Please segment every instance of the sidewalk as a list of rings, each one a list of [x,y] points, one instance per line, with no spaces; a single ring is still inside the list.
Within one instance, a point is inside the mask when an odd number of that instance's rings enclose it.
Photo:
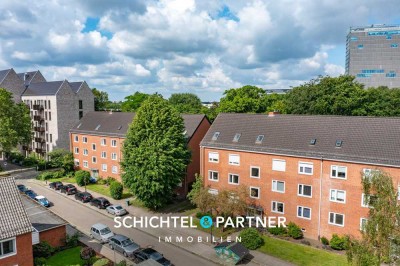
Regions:
[[[173,242],[167,242],[180,248],[184,249],[193,254],[207,259],[215,263],[219,264],[223,263],[217,256],[213,248],[214,245],[210,243],[210,234],[202,231],[191,228],[136,228],[158,239],[161,238],[161,241],[164,241],[165,237],[171,237]],[[103,197],[109,200],[113,204],[119,204],[125,208],[129,212],[128,216],[147,217],[157,216],[161,217],[174,216],[183,216],[179,213],[159,213],[150,211],[134,206],[127,206],[126,199],[120,200],[116,200],[88,189],[86,190],[94,196],[92,197]],[[265,254],[257,251],[252,251],[250,252],[252,259],[244,262],[247,265],[286,266],[293,264]],[[107,214],[107,212],[88,205],[84,205],[93,209],[102,214],[113,218],[114,216]],[[35,179],[34,182],[46,187],[48,186],[43,182]],[[175,241],[176,237],[183,237],[183,242],[178,243]],[[193,242],[188,242],[187,237],[193,237]],[[62,194],[59,194],[70,200],[74,200]],[[198,237],[202,238],[202,242],[197,241]],[[233,236],[231,241],[234,241]]]

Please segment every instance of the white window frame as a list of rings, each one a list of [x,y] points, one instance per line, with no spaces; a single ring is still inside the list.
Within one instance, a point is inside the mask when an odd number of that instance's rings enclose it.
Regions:
[[[210,170],[208,172],[208,179],[209,181],[218,182],[219,180],[219,173],[218,171]],[[211,173],[217,173],[217,179],[211,178],[210,179],[211,175]],[[215,176],[213,175],[212,175],[213,178]]]
[[[0,248],[0,250],[3,242],[12,241],[13,243],[13,252],[3,255],[0,255],[0,259],[3,259],[11,256],[15,256],[17,253],[17,245],[16,241],[17,243],[16,237],[12,237],[14,238],[3,239],[5,240],[0,240],[0,246],[1,244]]]
[[[330,212],[329,213],[328,220],[328,224],[338,226],[340,227],[344,227],[345,223],[345,215],[340,213]],[[342,215],[343,217],[343,224],[341,225],[342,224],[337,224],[333,222],[330,221],[330,217],[332,213],[334,216],[334,220],[336,220],[336,216],[338,215]]]
[[[219,161],[219,153],[217,152],[209,152],[208,155],[208,161],[212,163],[218,163]]]
[[[333,165],[331,165],[330,177],[335,179],[346,180],[347,178],[347,166]],[[345,176],[344,178],[340,177],[338,177],[339,168],[345,168]],[[336,176],[333,176],[332,173],[334,169],[335,167],[336,172]]]
[[[272,170],[275,171],[285,172],[286,170],[286,160],[280,159],[272,159]],[[281,165],[283,162],[283,171],[281,167]],[[280,165],[275,165],[278,164]]]
[[[209,193],[212,195],[218,195],[219,192],[218,189],[209,188],[208,190],[208,194]]]
[[[111,153],[111,160],[117,160],[118,156],[117,158],[117,153]]]
[[[79,142],[79,137],[80,136],[76,135],[74,137],[74,142]]]
[[[92,156],[92,163],[95,164],[97,163],[97,157],[96,156]]]
[[[80,160],[78,159],[74,159],[74,166],[79,167],[80,165]]]
[[[118,167],[116,166],[112,166],[112,173],[114,174],[118,174]]]
[[[313,163],[303,162],[299,162],[298,167],[298,172],[299,174],[308,175],[313,175]],[[305,168],[311,168],[311,173],[307,173],[305,172]],[[303,171],[300,170],[303,169]]]
[[[102,138],[101,141],[101,146],[106,146],[106,138]]]
[[[84,136],[83,138],[82,136],[82,141],[83,143],[87,143],[88,142],[88,138]]]
[[[304,206],[297,206],[297,217],[300,218],[304,219],[311,220],[312,214],[312,208]],[[302,215],[304,215],[304,209],[309,209],[310,211],[310,217],[306,217]],[[302,216],[299,216],[299,208],[301,208],[301,212]]]
[[[260,199],[260,194],[261,192],[260,187],[256,187],[250,186],[249,191],[250,189],[249,194],[250,192],[250,198],[259,199]],[[252,189],[254,189],[258,190],[258,195],[257,197],[253,196],[252,195]]]
[[[368,208],[372,208],[374,207],[365,204],[364,199],[364,195],[366,194],[362,193],[361,198],[361,207]],[[369,199],[371,195],[370,195],[368,199],[369,202]],[[373,196],[375,196],[374,194]]]
[[[250,178],[253,178],[260,179],[261,175],[261,170],[259,166],[250,166]],[[258,169],[259,176],[257,177],[258,176],[253,176],[252,174],[252,170],[253,168]]]
[[[238,154],[229,154],[229,157],[228,161],[229,165],[233,165],[238,166],[240,165],[240,155]],[[234,159],[233,161],[232,158],[236,158],[237,156],[238,160],[237,163]]]
[[[107,167],[108,169],[107,164],[102,164],[102,170],[103,172],[107,172]]]
[[[83,163],[83,167],[85,168],[89,168],[88,163],[89,162],[84,160]]]
[[[237,174],[229,173],[228,176],[228,184],[237,185],[239,185],[240,181],[240,178],[239,174]],[[232,176],[237,176],[238,183],[237,181],[237,183],[231,182],[231,177],[234,177]],[[233,181],[233,178],[232,179]]]
[[[282,214],[284,214],[285,208],[285,204],[283,202],[275,201],[271,201],[271,212]],[[282,204],[283,210],[282,212],[278,211],[278,204]],[[274,210],[274,209],[274,204],[275,202],[276,210]]]
[[[79,148],[78,147],[74,147],[74,152],[75,154],[79,154]]]
[[[339,203],[344,204],[346,203],[346,199],[347,195],[346,190],[336,189],[330,189],[329,194],[329,201]],[[344,192],[344,201],[337,200],[338,198],[338,192]],[[333,200],[331,196],[332,194],[333,191],[335,193],[335,197]]]
[[[111,142],[111,147],[117,147],[117,140],[116,139],[112,139]],[[114,144],[115,144],[115,145],[114,146]]]
[[[83,154],[84,156],[88,156],[88,149],[83,149]]]
[[[364,222],[364,219],[367,224],[368,220],[369,219],[362,217],[360,219],[360,231],[363,231],[361,232],[365,231],[365,228],[363,228],[363,220]]]
[[[298,196],[303,197],[312,198],[312,185],[306,184],[298,184],[297,194]],[[304,187],[307,186],[311,187],[311,195],[305,195],[304,192]],[[300,187],[302,187],[301,191],[302,193],[301,195],[300,191]]]
[[[274,192],[281,193],[285,193],[285,190],[286,186],[285,181],[276,180],[272,180],[272,191]],[[278,188],[277,184],[279,183],[283,183],[283,191],[280,191],[276,188]]]
[[[107,157],[107,152],[106,151],[102,151],[101,153],[101,157],[102,159],[106,159]],[[103,155],[104,155],[104,156],[103,157]]]

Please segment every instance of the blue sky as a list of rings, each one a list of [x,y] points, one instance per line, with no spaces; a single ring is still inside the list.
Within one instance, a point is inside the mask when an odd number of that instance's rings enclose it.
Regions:
[[[48,80],[86,80],[89,85],[108,92],[112,100],[120,100],[136,91],[151,93],[158,92],[168,98],[172,93],[185,92],[195,92],[204,101],[218,100],[226,89],[238,87],[249,84],[268,89],[283,89],[298,85],[320,75],[336,76],[344,73],[346,31],[353,25],[368,25],[372,23],[400,24],[400,8],[396,0],[375,1],[369,0],[343,1],[339,4],[336,0],[285,0],[279,1],[257,0],[214,1],[186,0],[156,0],[143,1],[107,0],[35,1],[29,4],[8,0],[0,1],[1,16],[0,21],[0,69],[12,68],[19,72],[40,69]]]

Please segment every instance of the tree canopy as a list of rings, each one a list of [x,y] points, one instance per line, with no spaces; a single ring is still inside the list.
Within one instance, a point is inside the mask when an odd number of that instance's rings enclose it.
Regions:
[[[121,163],[124,173],[122,177],[125,186],[131,189],[137,198],[150,208],[156,209],[167,203],[172,197],[174,190],[184,177],[186,168],[190,160],[190,155],[184,135],[185,128],[183,119],[177,111],[164,99],[159,95],[153,95],[146,99],[138,110],[132,124],[128,130],[126,139],[123,145],[123,159]]]
[[[6,90],[0,88],[0,151],[9,152],[18,145],[29,144],[32,138],[31,127],[31,120],[29,110],[24,103],[20,103],[16,104],[13,100],[12,94]]]
[[[95,88],[93,88],[92,91],[93,95],[94,93],[95,105],[95,111],[99,111],[104,110],[106,109],[110,101],[109,102],[108,94],[107,92],[98,90]]]
[[[200,98],[196,95],[192,93],[174,93],[176,94],[172,94],[168,101],[179,113],[193,114],[197,114],[202,112],[203,111],[203,107]]]
[[[132,95],[128,95],[130,96],[125,97],[125,101],[123,101],[121,107],[123,112],[133,112],[137,111],[142,104],[150,95],[148,94],[143,93],[139,92],[136,92]]]

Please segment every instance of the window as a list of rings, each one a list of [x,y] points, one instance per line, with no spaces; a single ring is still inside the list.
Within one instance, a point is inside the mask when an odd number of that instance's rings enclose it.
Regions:
[[[112,166],[112,173],[117,174],[118,172],[118,167],[116,166]]]
[[[87,137],[83,137],[82,141],[84,142],[82,143],[87,143],[88,140]]]
[[[359,44],[357,47],[359,48],[357,49],[363,49],[364,45],[363,47],[363,44]]]
[[[209,162],[219,162],[219,153],[215,152],[209,152]]]
[[[97,125],[95,129],[97,131],[101,126],[102,125]]]
[[[311,208],[300,206],[298,206],[297,211],[297,217],[308,219],[311,219]]]
[[[311,185],[299,184],[298,187],[298,196],[308,197],[312,197],[312,187]]]
[[[0,241],[0,258],[11,256],[16,254],[16,239],[14,238],[11,239],[3,240]]]
[[[74,165],[77,167],[79,167],[80,163],[79,159],[74,159]]]
[[[397,43],[393,43],[392,45],[391,43],[391,48],[398,48],[398,44]]]
[[[313,164],[311,163],[307,163],[299,162],[299,167],[298,171],[300,175],[301,174],[312,175],[313,173]]]
[[[218,190],[216,189],[208,189],[208,192],[213,195],[218,195]]]
[[[342,166],[332,165],[331,168],[331,178],[347,179],[347,167]]]
[[[241,136],[241,134],[240,133],[236,133],[233,139],[233,142],[238,142]]]
[[[88,168],[88,161],[83,161],[83,166],[86,168]]]
[[[310,141],[310,145],[315,145],[317,140],[315,139],[311,139]]]
[[[77,147],[74,148],[74,153],[77,154],[79,154],[79,148]]]
[[[335,147],[339,147],[338,148],[342,147],[342,145],[343,141],[341,140],[336,140]]]
[[[391,78],[395,78],[396,77],[396,73],[394,72],[388,72],[390,73],[386,73],[386,77]]]
[[[103,138],[101,140],[101,146],[106,146],[106,140],[107,139]]]
[[[95,151],[96,149],[96,144],[93,143],[92,146],[92,150]]]
[[[86,149],[83,150],[83,155],[86,156],[88,155],[88,150]]]
[[[235,184],[235,185],[239,184],[239,175],[235,174],[229,174],[228,181],[229,184]]]
[[[48,112],[48,116],[50,122],[51,120],[51,112]]]
[[[50,100],[48,100],[48,108],[51,109]]]
[[[362,207],[371,208],[373,203],[377,198],[375,195],[366,195],[363,193],[362,192],[361,205]]]
[[[83,116],[83,111],[79,111],[79,118],[80,120]]]
[[[50,140],[51,143],[52,141],[52,134],[49,134]]]
[[[113,160],[117,160],[117,154],[116,153],[112,153],[111,156],[112,161]]]
[[[284,203],[275,201],[272,201],[271,207],[271,211],[274,212],[284,214]]]
[[[342,190],[332,189],[330,189],[330,201],[341,203],[345,203],[346,201],[346,191]]]
[[[79,109],[83,109],[83,101],[81,100],[79,100]]]
[[[277,192],[284,193],[285,191],[285,183],[286,182],[282,181],[273,180],[272,183],[272,191]]]
[[[368,219],[366,218],[360,218],[360,231],[364,231],[366,230],[366,226]]]
[[[250,187],[250,197],[253,198],[258,198],[256,199],[260,198],[260,188],[256,187]]]
[[[107,172],[107,164],[102,164],[102,170],[103,172]]]
[[[48,119],[47,112],[45,112],[45,120],[47,120]]]
[[[117,141],[115,140],[111,140],[111,146],[113,147],[117,147]]]
[[[215,132],[213,135],[212,139],[213,141],[217,140],[220,134],[220,132]]]
[[[97,163],[97,159],[94,155],[92,158],[92,163]]]
[[[329,212],[329,224],[340,226],[344,226],[344,221],[345,217],[344,214],[335,213],[331,212]]]
[[[264,138],[264,135],[258,135],[256,139],[256,144],[261,144]]]
[[[209,170],[208,173],[208,179],[212,181],[218,181],[219,179],[219,173],[216,171]]]
[[[106,159],[107,157],[106,153],[107,152],[103,151],[101,153],[101,158]]]
[[[250,177],[253,178],[260,178],[260,167],[252,166],[250,168]]]
[[[286,169],[286,162],[285,160],[273,159],[272,166],[272,170],[277,171],[283,171],[283,173]]]
[[[233,154],[229,154],[229,164],[232,165],[239,165],[240,163],[240,156],[238,155]]]
[[[79,137],[76,135],[75,134],[74,141],[74,142],[78,142],[79,141]]]

